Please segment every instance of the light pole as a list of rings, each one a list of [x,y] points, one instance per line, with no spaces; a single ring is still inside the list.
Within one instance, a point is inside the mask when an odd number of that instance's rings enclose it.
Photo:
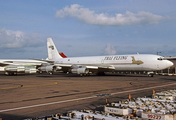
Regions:
[[[158,56],[158,53],[162,53],[161,52],[157,52],[157,54]]]

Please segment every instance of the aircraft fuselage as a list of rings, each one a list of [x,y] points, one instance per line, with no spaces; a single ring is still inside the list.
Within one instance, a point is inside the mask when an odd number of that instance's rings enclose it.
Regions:
[[[70,64],[86,66],[101,66],[114,68],[115,71],[156,71],[160,70],[165,69],[173,65],[173,63],[167,60],[163,60],[159,59],[162,58],[161,56],[148,54],[136,54],[132,55],[120,55],[102,56],[84,57],[78,57],[62,58],[55,60],[55,64]]]

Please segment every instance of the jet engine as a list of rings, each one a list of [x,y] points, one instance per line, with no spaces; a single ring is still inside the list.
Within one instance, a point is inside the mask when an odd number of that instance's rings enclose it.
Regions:
[[[43,71],[48,72],[52,72],[54,67],[53,65],[47,65],[49,66],[44,66],[40,67],[40,70]]]
[[[30,69],[25,69],[25,73],[30,73],[30,74],[38,72],[37,71],[37,69],[35,68],[28,68]]]
[[[26,66],[12,65],[8,65],[10,66],[0,67],[0,71],[3,72],[1,71],[5,72],[6,75],[16,75],[18,73],[31,73],[29,74],[34,73],[36,73],[37,70],[35,66]]]
[[[7,66],[4,70],[7,72],[24,72],[25,71],[25,67],[23,66],[9,66],[8,68]]]
[[[24,73],[25,71],[25,67],[23,66],[9,66],[5,67],[2,68],[4,68],[3,72],[4,71],[6,75],[16,75],[18,73]]]
[[[71,73],[80,74],[88,74],[89,72],[90,71],[86,68],[78,68],[74,69],[71,69]]]
[[[43,66],[39,68],[39,71],[40,73],[45,72],[52,74],[53,74],[53,72],[63,69],[60,67],[59,67],[52,65],[46,65],[48,66]]]

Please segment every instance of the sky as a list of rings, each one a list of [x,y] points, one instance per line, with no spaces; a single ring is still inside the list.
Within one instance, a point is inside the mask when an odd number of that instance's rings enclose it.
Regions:
[[[176,56],[176,0],[4,0],[0,0],[0,59],[29,59],[27,58],[43,59],[47,58],[47,48],[46,44],[47,38],[51,37],[53,40],[59,52],[63,52],[66,56],[70,57],[110,55],[137,54],[135,53],[144,54],[158,54],[162,56]]]

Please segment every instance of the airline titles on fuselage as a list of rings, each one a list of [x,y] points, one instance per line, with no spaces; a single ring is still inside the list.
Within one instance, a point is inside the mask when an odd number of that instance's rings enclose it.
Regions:
[[[109,57],[105,57],[104,60],[126,60],[128,56],[107,56]]]

